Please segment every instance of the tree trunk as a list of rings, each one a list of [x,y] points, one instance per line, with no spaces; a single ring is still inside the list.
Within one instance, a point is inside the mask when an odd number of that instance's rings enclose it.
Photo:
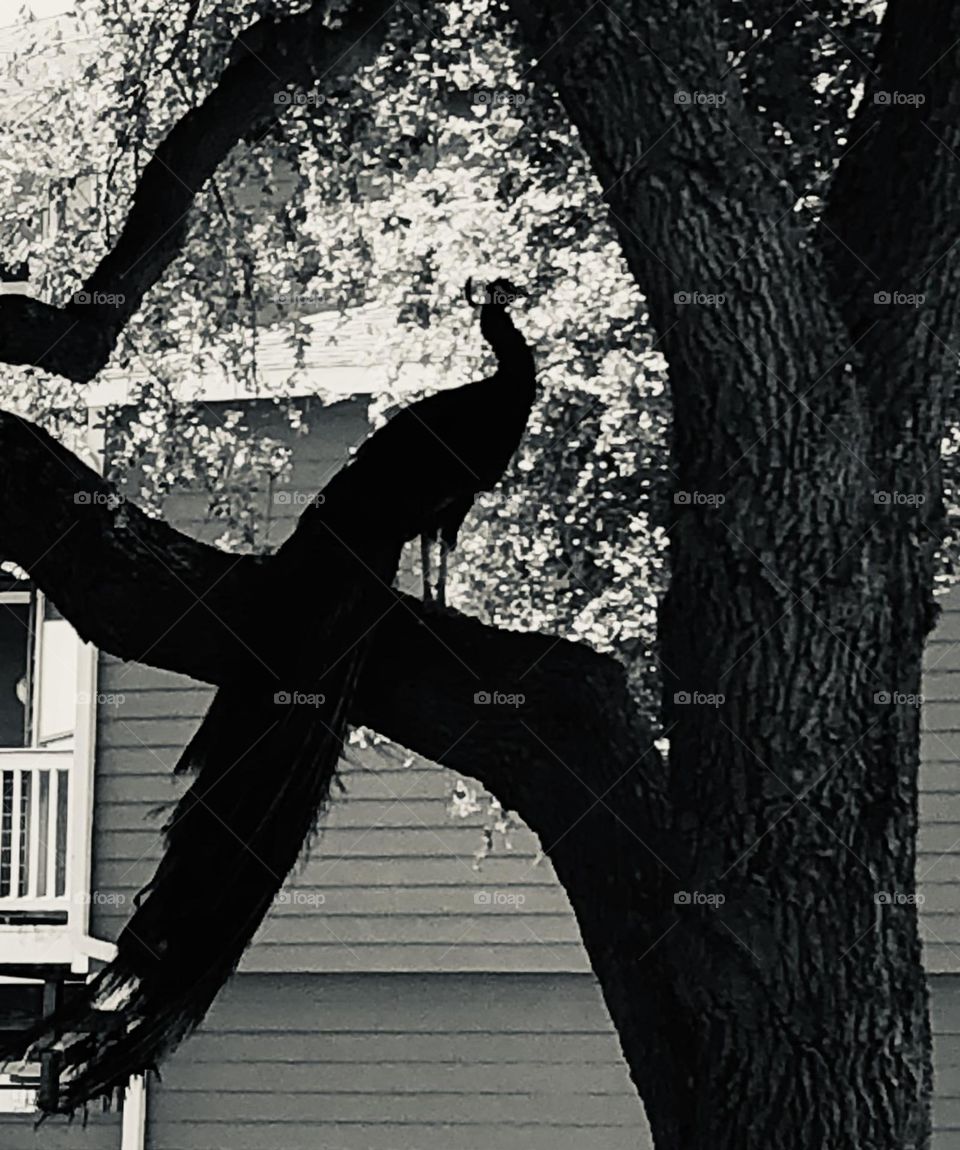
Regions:
[[[878,180],[870,163],[893,165],[920,127],[887,124],[863,154],[859,199],[841,168],[845,215],[833,247],[813,245],[797,221],[790,189],[776,177],[731,76],[711,4],[564,3],[545,11],[514,0],[513,7],[540,67],[555,83],[605,191],[628,263],[647,299],[671,372],[678,502],[671,510],[671,583],[659,617],[670,755],[666,791],[677,884],[664,884],[658,916],[624,929],[615,949],[596,945],[606,914],[632,915],[629,898],[600,907],[564,876],[659,1149],[916,1150],[929,1144],[930,1036],[914,891],[921,655],[932,620],[932,566],[940,515],[936,449],[947,355],[935,352],[922,320],[948,345],[956,324],[955,268],[935,269],[936,305],[925,313],[877,315],[869,276],[853,290],[836,257],[877,212],[899,212],[892,229],[930,235],[910,226],[911,172]],[[888,284],[901,291],[930,291],[929,259],[885,244],[886,275],[915,258],[916,275]],[[920,74],[936,57],[888,38],[882,50]],[[947,121],[955,69],[945,68],[931,100]],[[888,14],[903,41],[918,21],[895,2]],[[719,105],[676,104],[683,89],[723,95]],[[896,80],[888,66],[879,87],[918,90]],[[944,43],[944,28],[933,20],[926,35]],[[944,249],[957,238],[951,211]]]

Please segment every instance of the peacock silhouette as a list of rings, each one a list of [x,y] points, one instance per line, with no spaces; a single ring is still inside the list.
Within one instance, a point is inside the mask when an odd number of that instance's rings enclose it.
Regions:
[[[198,1025],[239,962],[328,804],[357,684],[375,626],[397,601],[393,585],[404,543],[419,536],[451,548],[476,493],[495,486],[520,442],[534,395],[534,355],[505,310],[518,293],[503,280],[488,284],[480,309],[482,332],[498,356],[498,370],[491,378],[432,396],[403,409],[369,438],[307,508],[289,539],[263,563],[249,601],[249,628],[242,638],[252,657],[217,691],[201,725],[179,759],[175,771],[196,776],[165,826],[165,853],[118,940],[116,955],[72,1000],[0,1049],[0,1061],[41,1058],[58,1069],[57,1089],[42,1092],[46,1110],[71,1113],[94,1098],[121,1095],[130,1077],[156,1067]],[[281,628],[267,605],[280,601],[296,604],[296,626]]]

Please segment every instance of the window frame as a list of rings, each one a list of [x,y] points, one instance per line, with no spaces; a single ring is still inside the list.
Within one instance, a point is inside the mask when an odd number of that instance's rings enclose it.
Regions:
[[[27,702],[25,706],[24,742],[18,746],[0,746],[0,753],[7,750],[47,750],[51,743],[74,736],[76,728],[75,721],[71,728],[48,735],[46,739],[40,741],[41,719],[40,711],[43,668],[43,653],[42,628],[45,621],[48,601],[46,595],[35,585],[24,579],[25,589],[0,589],[0,611],[6,605],[29,605],[26,678]],[[83,643],[73,630],[78,653]]]

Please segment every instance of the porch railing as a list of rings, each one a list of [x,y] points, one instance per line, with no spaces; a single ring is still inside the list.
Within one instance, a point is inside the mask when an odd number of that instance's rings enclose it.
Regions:
[[[0,921],[8,915],[21,921],[55,912],[66,912],[69,904],[68,839],[72,750],[0,750]]]

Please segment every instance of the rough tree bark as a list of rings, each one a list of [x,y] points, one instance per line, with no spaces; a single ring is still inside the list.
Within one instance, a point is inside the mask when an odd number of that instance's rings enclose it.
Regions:
[[[728,71],[709,2],[562,2],[546,13],[512,0],[532,52],[561,95],[603,184],[630,268],[647,297],[670,364],[675,413],[674,471],[691,498],[671,526],[673,580],[660,617],[670,764],[661,763],[614,662],[571,642],[495,630],[451,612],[429,615],[402,595],[379,625],[354,717],[423,754],[478,778],[537,830],[568,892],[660,1149],[918,1150],[929,1142],[930,1035],[914,908],[876,903],[880,892],[913,892],[918,739],[916,707],[875,702],[878,693],[918,695],[922,641],[932,623],[931,566],[941,512],[935,459],[956,322],[957,187],[948,151],[960,145],[950,113],[957,73],[956,42],[960,16],[943,0],[919,22],[904,0],[890,2],[872,87],[926,94],[923,125],[911,107],[862,104],[861,138],[838,172],[817,246],[797,226],[792,192],[772,170]],[[224,556],[127,507],[72,496],[104,489],[91,471],[29,423],[0,416],[0,552],[25,566],[83,635],[109,651],[216,682],[252,658],[245,619],[270,560]],[[178,251],[180,216],[229,144],[269,114],[274,81],[263,71],[259,98],[225,99],[239,67],[255,89],[250,54],[238,53],[210,97],[168,136],[166,162],[191,176],[175,188],[156,164],[147,169],[116,259],[108,253],[89,286],[129,291],[137,302]],[[100,369],[129,314],[84,312],[0,299],[0,359],[37,363],[82,382]],[[310,37],[283,21],[258,27],[256,55],[278,45],[274,68],[284,79],[315,75],[319,60],[345,69],[375,50],[384,5],[355,5],[345,30],[373,22],[377,32],[339,57],[314,23]],[[476,718],[473,691],[521,684],[529,702],[517,715]],[[875,290],[926,293],[929,303],[915,311],[874,306]],[[676,91],[724,93],[725,105],[675,104]],[[723,294],[716,306],[678,304],[677,292]],[[726,898],[722,906],[674,900],[679,891]],[[678,703],[678,691],[724,697],[722,703]],[[143,224],[153,206],[172,230],[161,233]],[[875,503],[874,492],[900,492],[914,501]],[[194,155],[208,131],[218,148]]]
[[[657,1139],[663,1147],[922,1147],[929,1139],[930,1039],[915,906],[877,903],[878,894],[914,891],[921,654],[933,618],[932,566],[942,514],[937,465],[944,392],[955,364],[957,309],[957,10],[940,2],[919,21],[906,3],[888,4],[883,35],[849,153],[840,165],[816,247],[804,242],[792,209],[796,197],[769,164],[731,77],[710,3],[559,4],[545,15],[519,0],[512,5],[542,66],[557,86],[605,189],[628,262],[648,300],[670,365],[676,431],[672,464],[681,489],[711,497],[682,507],[671,530],[672,585],[660,612],[665,718],[672,724],[667,793],[685,885],[727,897],[716,915],[686,914],[641,969],[622,952],[601,975]],[[651,979],[659,992],[666,1042],[631,1005],[648,997]],[[677,706],[676,691],[723,694],[722,706]],[[925,295],[920,308],[874,303],[879,291]],[[677,292],[724,294],[719,306],[677,306]],[[880,91],[924,95],[924,105],[873,102]],[[679,91],[722,94],[726,102],[675,104]]]

